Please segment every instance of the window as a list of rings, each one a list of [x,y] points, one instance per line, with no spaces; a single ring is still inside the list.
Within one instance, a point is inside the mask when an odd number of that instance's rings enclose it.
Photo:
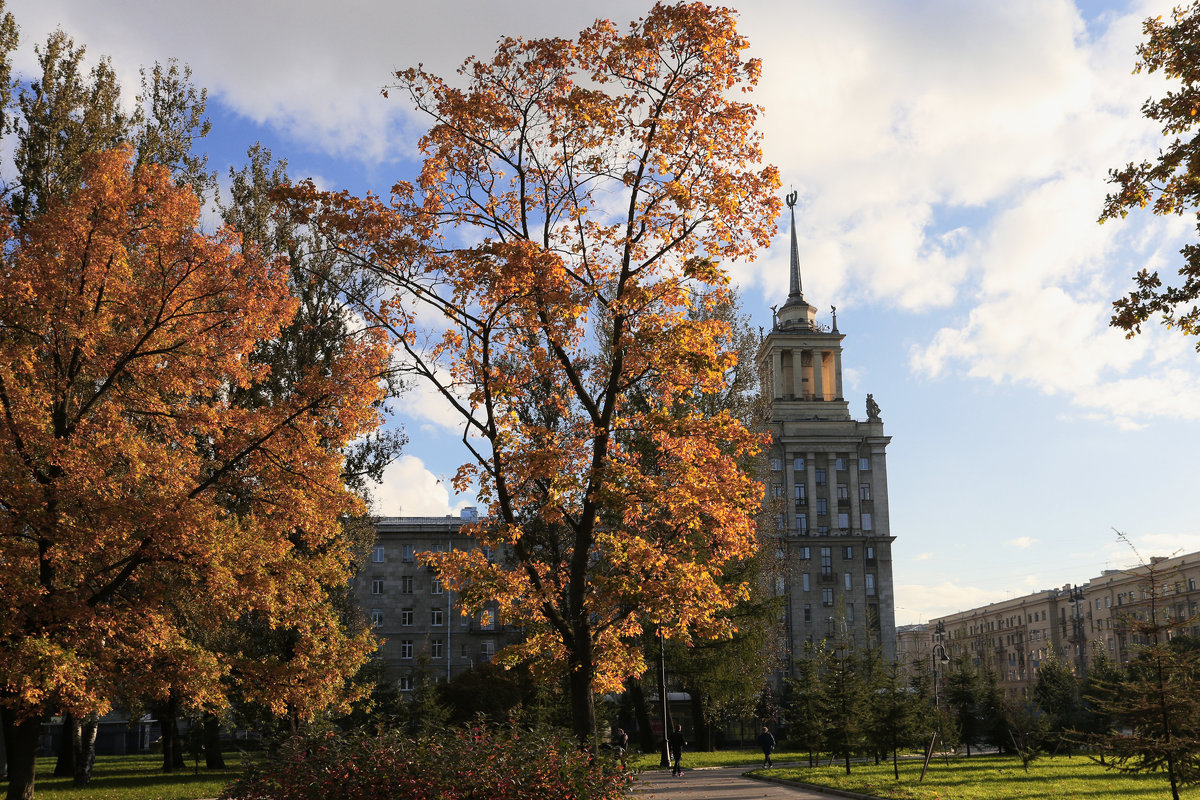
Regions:
[[[783,596],[786,592],[786,584],[784,578],[778,577],[776,580],[775,588],[775,592],[776,596]]]
[[[793,459],[793,467],[794,471],[805,471],[805,459],[802,457],[797,457]]]
[[[798,521],[798,529],[801,535],[807,535],[808,531],[808,519],[807,514],[798,514],[797,523]]]
[[[438,627],[444,625],[444,611],[439,608],[431,609],[431,626]]]
[[[431,593],[435,595],[443,594],[443,588],[441,579],[437,577],[431,578]]]
[[[373,578],[371,585],[371,593],[374,595],[379,595],[384,593],[384,579],[380,578]]]
[[[848,603],[846,613],[846,621],[852,625],[855,621],[855,612],[853,603]]]
[[[818,536],[829,536],[829,526],[818,526]]]
[[[807,498],[806,485],[802,484],[798,484],[794,486],[795,492],[795,499],[799,505],[805,505],[807,502]]]
[[[483,546],[481,550],[485,558],[488,563],[493,563],[494,559],[494,553],[491,547]]]
[[[842,530],[848,530],[850,526],[848,513],[838,513],[838,528]]]
[[[400,622],[401,626],[413,626],[414,613],[412,608],[406,608],[401,610],[400,615]]]
[[[772,499],[781,499],[783,496],[783,484],[773,483],[770,489],[770,495]]]
[[[372,561],[375,563],[381,563],[385,562],[385,548],[380,545],[373,546],[372,555]]]
[[[818,515],[828,515],[828,502],[826,498],[821,497],[817,499],[817,511]]]
[[[805,622],[812,622],[812,611],[811,604],[804,604],[803,614],[803,618]]]
[[[802,591],[810,591],[810,577],[809,573],[802,573]]]
[[[844,575],[844,588],[848,591],[852,590],[852,574],[847,571]]]
[[[808,546],[804,546],[802,547],[796,548],[796,552],[799,559],[804,561],[810,560],[811,556],[811,548]]]
[[[372,627],[378,628],[383,624],[383,611],[380,609],[372,609],[370,613],[370,619]]]
[[[865,592],[868,597],[875,596],[876,592],[875,585],[875,574],[868,573],[864,576],[865,586]]]
[[[401,676],[398,681],[398,687],[401,692],[409,692],[413,690],[413,680],[411,676]]]
[[[430,647],[430,656],[434,659],[441,659],[444,655],[444,641],[441,639],[432,639]]]
[[[400,581],[400,592],[403,594],[413,594],[413,576],[401,576]]]
[[[863,483],[865,484],[860,484],[860,500],[867,501],[871,500],[871,489],[870,484]]]
[[[410,544],[401,545],[401,559],[402,563],[414,563],[414,546]]]
[[[860,457],[859,460],[859,466],[858,468],[860,472],[869,471],[870,469],[870,458]]]
[[[828,608],[833,606],[833,590],[830,588],[822,589],[822,606]]]
[[[873,531],[873,525],[872,514],[868,512],[861,513],[861,529],[864,531]]]
[[[400,640],[400,658],[405,659],[413,659],[413,640],[409,639]]]
[[[470,645],[465,643],[461,645],[460,654],[461,658],[465,659],[470,658],[471,651],[470,649]]]
[[[438,544],[433,544],[431,548],[432,552],[436,553],[440,553],[445,552],[445,545],[440,543],[436,543]]]
[[[782,470],[782,463],[780,457],[772,457],[770,460],[770,467],[772,471],[778,471]]]
[[[865,546],[865,558],[867,562],[873,562],[875,558],[874,547],[872,546]]]
[[[841,457],[835,458],[835,469],[838,471],[843,471],[847,469],[847,460]]]
[[[484,640],[480,646],[480,657],[482,662],[490,662],[495,654],[494,642],[490,640]]]
[[[1189,592],[1196,590],[1196,578],[1188,578],[1187,583]]]
[[[853,546],[842,546],[842,556],[844,560],[849,560],[853,559]]]
[[[826,485],[826,470],[823,468],[817,468],[815,471],[815,481],[816,485],[821,486]]]
[[[848,500],[848,488],[846,484],[839,483],[836,488],[837,496],[837,500]]]

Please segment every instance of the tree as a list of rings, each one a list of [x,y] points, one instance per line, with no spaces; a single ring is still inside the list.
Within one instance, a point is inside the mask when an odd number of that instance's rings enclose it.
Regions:
[[[826,704],[824,715],[829,721],[827,741],[833,756],[841,756],[846,774],[850,774],[852,756],[864,748],[867,743],[869,709],[871,700],[872,685],[866,673],[866,657],[852,648],[843,630],[843,638],[837,641],[824,665],[826,670],[824,677],[825,688],[824,697]]]
[[[734,359],[717,346],[727,327],[719,321],[688,318],[689,306],[717,302],[727,291],[727,276],[715,259],[745,259],[767,244],[778,207],[776,169],[759,166],[758,109],[740,97],[757,82],[759,62],[742,57],[747,41],[736,32],[733,11],[696,4],[655,7],[623,35],[611,22],[598,21],[573,41],[502,39],[491,60],[469,59],[461,70],[466,86],[460,89],[418,68],[399,72],[397,88],[435,123],[420,143],[426,157],[417,186],[396,185],[391,203],[301,188],[292,195],[339,247],[389,284],[381,295],[361,298],[364,317],[391,329],[413,375],[431,385],[462,420],[469,459],[455,478],[460,491],[475,480],[491,515],[470,532],[505,557],[489,562],[481,551],[448,553],[433,559],[469,608],[498,603],[501,615],[524,628],[526,639],[501,657],[532,660],[567,677],[575,733],[582,742],[595,742],[594,693],[620,690],[624,678],[646,669],[638,641],[644,626],[660,626],[672,640],[728,636],[732,625],[720,615],[745,595],[745,586],[720,582],[727,565],[755,552],[754,516],[762,491],[743,464],[763,443],[733,416],[681,409],[680,399],[719,390]]]
[[[1174,800],[1178,800],[1180,787],[1200,782],[1200,649],[1185,635],[1195,619],[1172,614],[1165,597],[1173,590],[1156,559],[1149,564],[1145,564],[1144,605],[1136,606],[1124,616],[1123,626],[1138,649],[1136,657],[1127,665],[1125,679],[1118,687],[1095,681],[1090,699],[1099,713],[1117,722],[1114,730],[1091,735],[1088,740],[1109,757],[1107,767],[1124,772],[1166,772]]]
[[[979,707],[979,696],[980,688],[978,675],[966,655],[961,655],[954,660],[946,674],[945,693],[944,698],[947,706],[953,716],[956,739],[966,746],[967,756],[970,756],[972,744],[978,744],[983,733],[983,724]]]
[[[1156,215],[1196,215],[1200,232],[1200,119],[1195,113],[1200,103],[1200,2],[1195,0],[1190,5],[1176,8],[1166,23],[1161,16],[1146,19],[1142,28],[1147,39],[1138,46],[1135,72],[1162,72],[1169,80],[1178,82],[1177,88],[1159,99],[1149,98],[1142,106],[1142,115],[1161,124],[1163,135],[1170,140],[1154,162],[1142,161],[1110,172],[1110,182],[1116,187],[1107,197],[1099,222],[1125,216],[1131,210],[1150,206]],[[1115,310],[1111,325],[1124,329],[1129,337],[1137,334],[1152,316],[1161,315],[1163,324],[1188,336],[1200,335],[1200,250],[1200,245],[1192,243],[1181,248],[1184,263],[1179,269],[1180,283],[1165,286],[1157,271],[1143,269],[1134,277],[1135,289],[1114,304]]]
[[[895,780],[899,780],[898,763],[898,751],[902,748],[920,748],[925,744],[924,739],[933,724],[932,710],[926,698],[913,688],[906,679],[906,670],[898,661],[883,665],[875,683],[874,696],[869,705],[870,718],[869,736],[876,752],[891,753]]]
[[[794,662],[795,677],[786,681],[785,718],[788,725],[788,739],[801,749],[809,751],[809,767],[815,765],[817,754],[828,744],[826,733],[833,723],[825,715],[830,703],[827,699],[824,677],[831,654],[825,646],[806,643],[804,656]]]
[[[1046,715],[1045,723],[1056,749],[1064,745],[1070,755],[1071,743],[1071,734],[1078,726],[1080,715],[1079,691],[1076,679],[1070,668],[1053,655],[1039,665],[1032,699]]]
[[[323,599],[321,587],[344,582],[349,561],[339,517],[360,510],[360,501],[343,486],[339,447],[377,424],[378,376],[387,364],[388,348],[375,332],[363,331],[325,370],[311,370],[292,395],[251,410],[229,402],[233,391],[263,377],[267,370],[247,358],[260,341],[274,336],[296,313],[283,265],[266,263],[226,229],[207,237],[196,232],[200,206],[192,190],[176,187],[163,167],[133,167],[129,149],[85,155],[80,189],[19,225],[5,209],[0,268],[0,466],[0,575],[6,608],[0,619],[0,702],[10,770],[9,800],[32,797],[37,730],[49,707],[99,713],[132,694],[161,694],[168,685],[198,708],[225,704],[223,677],[236,669],[247,693],[278,710],[293,707],[306,716],[340,700],[340,678],[355,671],[372,647],[366,626],[348,637]],[[212,625],[254,614],[267,626],[298,630],[297,657],[288,663],[237,661],[181,628],[175,602],[182,587],[204,592],[204,613]]]

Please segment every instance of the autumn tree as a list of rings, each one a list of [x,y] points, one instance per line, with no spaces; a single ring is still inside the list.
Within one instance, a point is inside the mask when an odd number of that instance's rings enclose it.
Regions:
[[[733,11],[696,4],[657,6],[626,30],[601,20],[572,40],[501,39],[494,57],[465,61],[458,86],[417,68],[399,72],[395,88],[433,121],[421,144],[425,160],[416,186],[396,185],[390,201],[297,190],[295,198],[342,250],[389,283],[384,292],[361,299],[364,317],[391,328],[413,375],[429,384],[461,419],[469,459],[456,476],[460,491],[474,482],[490,516],[470,531],[481,543],[507,555],[490,563],[478,552],[445,553],[435,561],[470,608],[496,603],[503,617],[523,627],[526,639],[503,657],[530,660],[566,676],[577,737],[595,741],[594,693],[620,690],[623,679],[646,669],[638,640],[645,626],[659,626],[674,640],[729,635],[724,611],[746,595],[745,585],[721,582],[727,565],[755,552],[754,516],[762,490],[743,466],[762,441],[731,415],[681,410],[680,398],[719,390],[734,359],[718,346],[726,325],[688,316],[694,302],[717,303],[729,288],[719,261],[746,258],[768,243],[778,208],[776,170],[761,166],[756,107],[743,98],[759,78],[759,61],[745,58],[746,40],[736,32]]]
[[[1105,201],[1100,222],[1124,216],[1131,210],[1149,207],[1158,215],[1195,216],[1200,233],[1200,121],[1197,111],[1200,106],[1200,3],[1195,0],[1189,5],[1175,8],[1165,22],[1162,16],[1147,19],[1142,26],[1146,39],[1138,46],[1135,72],[1162,73],[1175,87],[1160,98],[1150,98],[1142,105],[1143,116],[1160,124],[1167,141],[1154,161],[1133,162],[1109,175],[1114,187]],[[1124,329],[1130,337],[1140,332],[1142,324],[1157,314],[1168,328],[1175,328],[1188,337],[1200,334],[1200,244],[1189,243],[1180,250],[1183,260],[1177,283],[1165,285],[1157,270],[1143,269],[1134,277],[1135,289],[1114,304],[1113,326]]]
[[[308,374],[292,394],[250,409],[230,402],[234,392],[264,378],[268,370],[248,357],[260,342],[273,338],[296,314],[284,264],[267,262],[226,228],[211,236],[197,233],[200,206],[192,190],[176,186],[162,166],[133,166],[129,148],[84,156],[79,189],[19,225],[5,208],[0,270],[0,492],[0,581],[5,587],[0,627],[0,706],[9,760],[9,800],[32,798],[37,735],[42,717],[53,708],[102,713],[124,697],[162,694],[167,682],[196,707],[222,707],[227,700],[222,679],[236,669],[246,692],[281,712],[290,707],[310,714],[340,700],[341,679],[355,670],[373,647],[366,627],[348,636],[323,598],[322,587],[345,580],[349,559],[339,518],[362,508],[342,480],[341,446],[377,425],[378,376],[387,365],[388,349],[372,330],[348,341],[337,359]],[[249,614],[298,632],[297,657],[286,663],[246,659],[210,646],[182,626],[173,603],[181,585],[203,591],[205,617],[213,627]]]

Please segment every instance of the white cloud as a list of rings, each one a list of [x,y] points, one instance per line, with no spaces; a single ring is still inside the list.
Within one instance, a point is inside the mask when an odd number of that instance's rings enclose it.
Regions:
[[[450,514],[463,504],[458,504],[452,509],[447,485],[427,469],[421,459],[407,455],[399,458],[385,469],[382,483],[373,488],[372,513],[379,516],[441,516]]]
[[[1028,549],[1040,540],[1025,536],[1021,536],[1010,540],[1006,543],[1008,544],[1022,550]]]
[[[914,624],[961,610],[973,608],[1006,599],[1009,595],[1005,592],[960,585],[951,581],[945,581],[935,584],[896,584],[895,589],[897,624]]]

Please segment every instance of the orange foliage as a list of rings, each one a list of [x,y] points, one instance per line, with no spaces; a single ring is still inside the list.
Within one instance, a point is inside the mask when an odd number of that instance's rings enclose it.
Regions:
[[[718,636],[725,632],[720,616],[745,590],[719,581],[728,561],[751,556],[761,488],[743,467],[762,443],[729,415],[703,416],[690,401],[721,388],[731,355],[720,351],[721,323],[688,316],[689,305],[701,294],[718,300],[729,279],[717,261],[748,258],[768,243],[778,209],[776,169],[761,165],[756,106],[742,99],[758,78],[759,62],[745,58],[732,11],[697,4],[659,5],[625,32],[601,20],[571,41],[503,39],[491,60],[470,59],[461,67],[462,87],[415,68],[398,73],[399,88],[435,123],[420,144],[426,156],[417,185],[398,184],[391,199],[318,193],[309,185],[294,190],[294,203],[391,287],[363,312],[393,331],[414,374],[429,382],[461,416],[470,459],[456,478],[460,489],[475,481],[491,516],[472,533],[510,556],[491,565],[477,553],[444,553],[435,562],[470,606],[497,605],[504,620],[522,626],[528,639],[508,655],[552,662],[570,674],[577,733],[586,734],[591,692],[617,688],[625,677],[644,671],[638,639],[645,625],[661,625],[671,636]]]
[[[198,234],[199,203],[189,190],[173,186],[165,169],[150,166],[132,169],[128,150],[90,156],[82,189],[17,231],[4,212],[0,266],[0,611],[0,701],[22,717],[59,707],[83,713],[138,694],[165,698],[168,693],[218,709],[231,680],[277,710],[305,716],[340,699],[341,679],[355,670],[373,646],[367,632],[344,633],[322,587],[343,585],[350,560],[338,517],[361,510],[340,479],[340,446],[378,424],[370,403],[380,395],[375,378],[387,360],[387,343],[370,333],[349,342],[328,371],[310,373],[293,394],[253,409],[232,403],[232,394],[263,377],[264,366],[249,358],[257,343],[273,336],[294,314],[285,265],[266,263],[228,231]],[[248,617],[295,635],[295,657],[286,663],[250,663],[216,641],[221,624]]]

